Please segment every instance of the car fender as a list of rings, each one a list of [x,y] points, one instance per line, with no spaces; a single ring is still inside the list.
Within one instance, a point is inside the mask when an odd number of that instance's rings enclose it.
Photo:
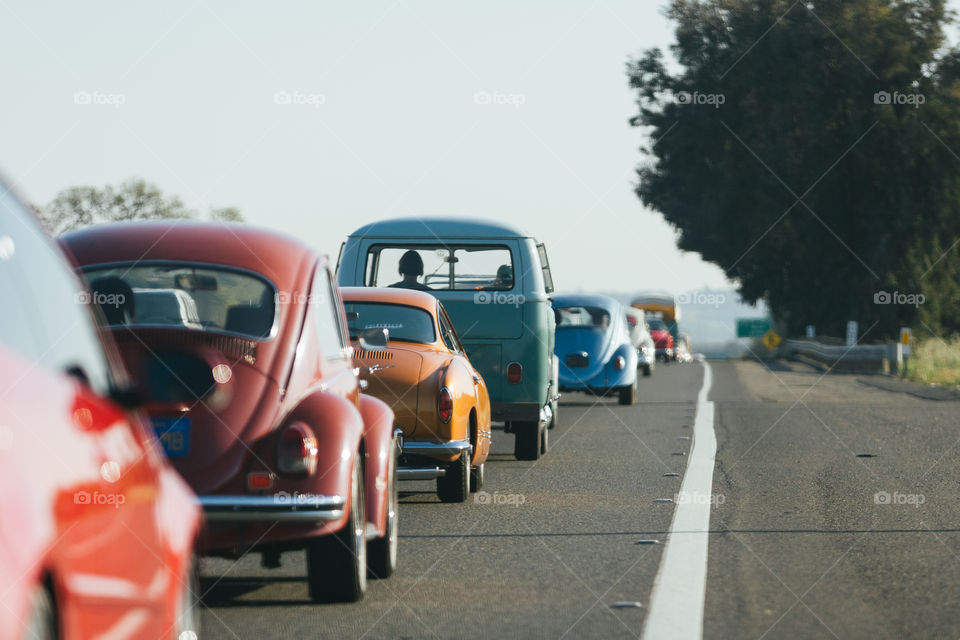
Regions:
[[[450,421],[450,432],[451,440],[461,440],[470,438],[470,411],[477,411],[478,425],[480,418],[477,400],[477,390],[472,377],[473,373],[456,358],[452,358],[445,363],[440,372],[436,394],[444,385],[449,389],[453,397],[453,415]]]
[[[393,434],[394,426],[394,413],[386,403],[372,396],[360,394],[359,401],[360,411],[363,421],[363,435],[365,454],[365,474],[366,520],[375,526],[379,536],[386,532],[389,478],[396,453],[395,443]]]
[[[337,522],[332,528],[339,529],[348,517],[350,505],[349,501],[352,472],[352,461],[359,450],[364,433],[364,422],[358,407],[342,396],[317,390],[303,398],[285,418],[279,432],[292,422],[301,421],[312,429],[318,441],[318,464],[316,472],[305,478],[283,478],[279,486],[288,491],[297,491],[322,495],[340,495],[348,499],[342,520]]]

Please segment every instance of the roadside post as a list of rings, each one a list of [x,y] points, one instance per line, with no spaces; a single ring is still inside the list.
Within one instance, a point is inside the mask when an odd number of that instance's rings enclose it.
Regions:
[[[811,339],[816,338],[816,329],[814,325],[806,325],[805,332],[806,338]]]
[[[846,328],[846,346],[850,347],[857,344],[858,336],[858,323],[855,321],[848,321]]]
[[[912,335],[912,330],[908,327],[902,327],[900,330],[900,340],[899,344],[902,356],[903,367],[902,368],[902,375],[906,376],[909,364],[909,359],[911,355]]]

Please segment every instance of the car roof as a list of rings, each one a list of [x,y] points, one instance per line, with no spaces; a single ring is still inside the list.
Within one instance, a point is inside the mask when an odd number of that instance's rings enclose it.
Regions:
[[[467,239],[488,238],[532,238],[533,236],[516,226],[503,222],[476,218],[431,216],[432,217],[417,217],[395,218],[367,224],[350,234],[350,237],[389,238],[423,238],[436,239],[459,238]]]
[[[340,287],[341,294],[344,302],[369,302],[389,304],[400,304],[420,308],[434,314],[439,300],[429,293],[423,291],[396,287]]]
[[[176,220],[124,222],[95,225],[65,234],[60,239],[61,244],[80,266],[100,264],[160,261],[180,261],[212,264],[248,270],[265,276],[281,289],[296,285],[304,261],[326,263],[326,258],[301,241],[285,234],[241,223]]]
[[[615,312],[622,307],[621,303],[615,299],[608,296],[597,294],[555,294],[551,296],[553,303],[553,307],[578,306],[596,307],[604,309],[611,312]]]

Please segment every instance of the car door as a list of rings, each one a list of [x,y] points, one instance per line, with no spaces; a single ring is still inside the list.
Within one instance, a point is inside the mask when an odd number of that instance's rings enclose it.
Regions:
[[[4,332],[11,337],[10,346],[24,353],[45,374],[56,375],[75,390],[69,412],[61,418],[76,441],[76,452],[67,451],[57,461],[79,480],[79,488],[57,512],[64,571],[69,577],[62,585],[71,601],[100,612],[89,619],[117,620],[136,611],[131,605],[144,605],[136,617],[144,625],[156,626],[168,576],[162,559],[155,505],[159,463],[155,442],[137,416],[131,416],[108,398],[120,373],[108,357],[90,310],[90,300],[58,250],[13,195],[8,190],[0,196],[0,262],[7,292],[6,304],[16,307],[18,314],[5,314]],[[56,450],[58,444],[50,442],[58,431],[45,421],[31,425],[37,442]]]

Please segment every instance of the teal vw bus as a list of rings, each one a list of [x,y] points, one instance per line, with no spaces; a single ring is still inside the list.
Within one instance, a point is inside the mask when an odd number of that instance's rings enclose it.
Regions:
[[[505,431],[515,433],[515,456],[522,460],[534,460],[547,451],[547,430],[557,424],[558,368],[554,353],[555,318],[548,295],[554,290],[545,248],[527,233],[508,224],[468,219],[442,218],[407,218],[371,223],[353,232],[343,245],[338,266],[338,281],[341,286],[405,287],[429,291],[442,301],[475,368],[480,372],[489,390],[493,420],[505,422]]]

